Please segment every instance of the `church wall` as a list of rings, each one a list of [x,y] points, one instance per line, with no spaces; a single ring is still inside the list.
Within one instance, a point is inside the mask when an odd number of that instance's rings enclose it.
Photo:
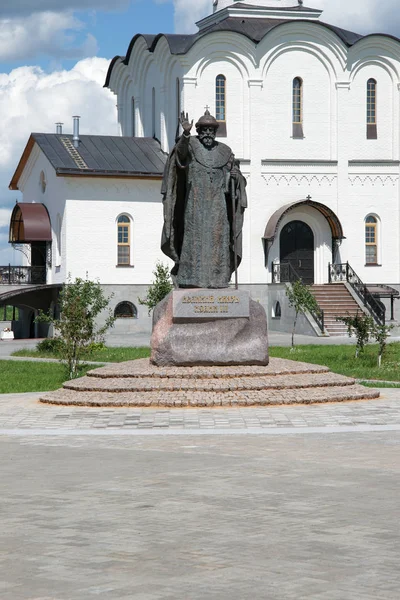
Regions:
[[[342,130],[342,134],[352,141],[349,150],[349,159],[372,160],[377,158],[393,160],[398,153],[394,146],[394,114],[398,109],[399,92],[395,89],[396,85],[388,71],[382,66],[371,64],[369,61],[359,69],[350,85],[348,96],[346,113],[338,116],[345,122],[345,126]],[[377,139],[367,139],[367,127],[366,123],[367,109],[367,83],[370,78],[375,79],[377,83]],[[394,102],[395,97],[397,101],[397,106]]]
[[[260,142],[263,148],[263,157],[279,159],[285,158],[326,160],[331,158],[331,89],[333,83],[325,66],[317,57],[310,53],[288,49],[273,61],[265,77],[262,94],[265,108],[263,115],[252,114],[252,119],[257,119],[259,123]],[[293,80],[299,76],[303,82],[303,127],[304,139],[293,139],[292,120],[292,100]]]
[[[162,223],[162,205],[160,191],[161,180],[130,180],[130,181],[97,179],[72,179],[68,180],[68,197],[66,209],[68,257],[68,270],[73,278],[87,276],[91,279],[98,279],[104,284],[149,284],[153,278],[152,272],[158,259],[168,264],[168,259],[161,253],[160,246]],[[117,217],[125,213],[131,220],[131,266],[125,267],[117,266]]]

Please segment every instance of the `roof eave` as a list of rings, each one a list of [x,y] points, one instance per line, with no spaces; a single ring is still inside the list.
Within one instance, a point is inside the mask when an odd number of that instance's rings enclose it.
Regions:
[[[33,134],[31,134],[26,145],[19,162],[17,167],[14,173],[9,185],[9,189],[13,191],[15,190],[19,190],[18,183],[28,161],[36,141]]]

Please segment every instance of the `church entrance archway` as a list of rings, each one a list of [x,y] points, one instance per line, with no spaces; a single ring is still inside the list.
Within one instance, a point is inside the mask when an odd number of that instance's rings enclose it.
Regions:
[[[280,263],[289,263],[300,277],[304,283],[310,285],[314,283],[314,235],[311,229],[305,222],[299,220],[295,220],[288,223],[282,230],[280,236]]]

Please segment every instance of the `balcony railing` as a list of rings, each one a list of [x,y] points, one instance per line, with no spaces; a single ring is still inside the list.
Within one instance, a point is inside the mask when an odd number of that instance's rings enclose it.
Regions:
[[[46,266],[14,266],[8,265],[6,266],[0,266],[0,285],[13,285],[26,284],[31,285],[46,284]]]

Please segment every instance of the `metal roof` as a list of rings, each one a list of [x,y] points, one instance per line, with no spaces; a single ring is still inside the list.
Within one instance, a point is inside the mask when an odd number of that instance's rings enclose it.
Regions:
[[[14,208],[11,217],[9,235],[9,242],[18,243],[29,243],[41,241],[50,241],[52,240],[50,219],[45,205],[40,203],[17,203]]]
[[[214,32],[227,31],[243,35],[257,44],[272,30],[282,25],[295,22],[291,19],[259,18],[252,17],[245,19],[241,17],[232,17],[228,17],[210,25],[198,32],[190,35],[168,34],[149,35],[145,34],[136,34],[132,39],[127,50],[126,56],[115,56],[111,62],[108,71],[104,87],[109,87],[112,70],[118,61],[128,64],[133,49],[138,39],[144,40],[150,53],[154,51],[158,42],[162,37],[167,41],[172,55],[179,55],[186,54],[195,43],[204,36]],[[349,47],[361,40],[364,36],[317,20],[301,19],[296,19],[296,23],[305,23],[329,29],[334,33]],[[301,6],[293,8],[293,11],[311,10]],[[248,8],[248,5],[239,3],[236,7]]]
[[[71,176],[84,176],[162,178],[167,156],[161,149],[159,142],[152,138],[144,138],[113,136],[80,135],[79,148],[74,148],[72,141],[72,135],[56,134],[32,133],[10,184],[10,189],[18,189],[18,182],[35,142],[46,156],[58,175]]]
[[[344,236],[342,226],[336,214],[328,207],[322,204],[312,200],[305,199],[301,201],[291,203],[282,207],[275,211],[268,221],[263,238],[267,240],[271,244],[272,244],[277,233],[279,225],[285,215],[291,210],[300,206],[309,206],[316,209],[325,217],[328,222],[334,239],[344,239]]]

